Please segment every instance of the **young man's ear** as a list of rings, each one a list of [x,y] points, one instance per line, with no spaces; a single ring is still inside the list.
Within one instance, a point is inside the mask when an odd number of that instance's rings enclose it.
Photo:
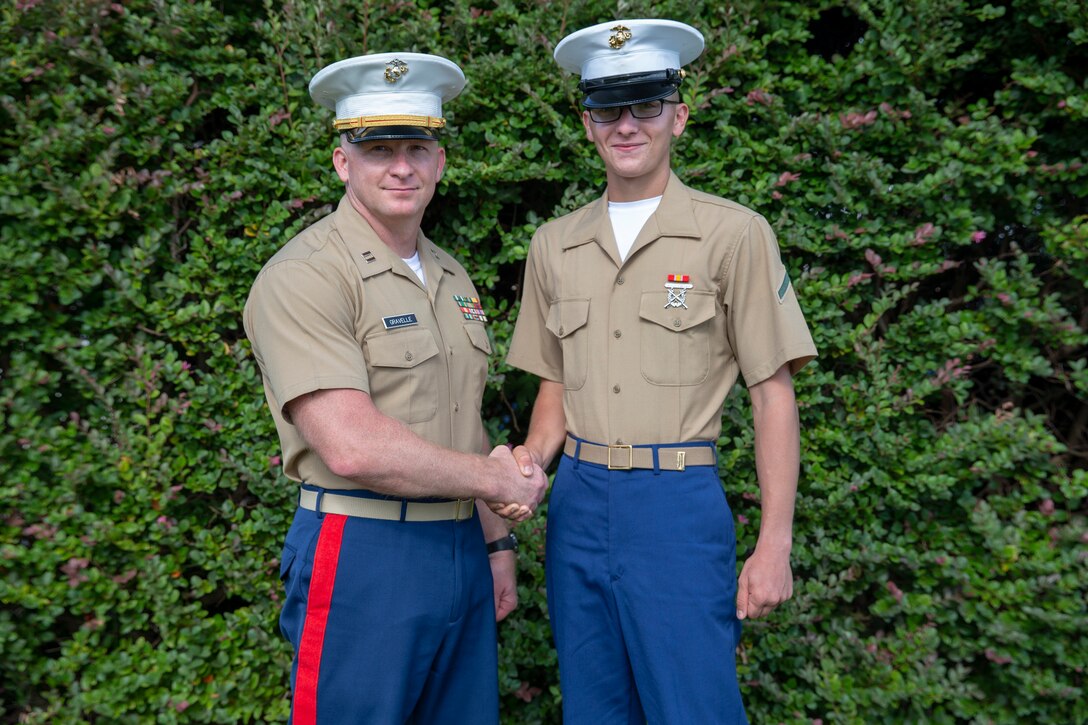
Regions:
[[[590,141],[594,141],[591,131],[591,120],[589,114],[589,112],[584,110],[581,116],[586,135],[586,139]]]
[[[677,138],[683,133],[690,114],[690,110],[686,103],[681,102],[676,107],[676,112],[673,124],[672,135]]]

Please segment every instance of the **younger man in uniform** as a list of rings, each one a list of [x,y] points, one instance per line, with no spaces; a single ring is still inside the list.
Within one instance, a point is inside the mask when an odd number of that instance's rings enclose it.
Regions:
[[[670,170],[670,145],[683,132],[690,111],[678,95],[685,65],[702,53],[703,36],[687,25],[662,19],[608,22],[573,33],[557,45],[554,56],[562,68],[581,74],[585,131],[604,161],[608,185],[603,198],[539,228],[531,243],[522,304],[507,361],[542,378],[527,439],[514,456],[544,467],[563,448],[549,501],[546,561],[549,611],[558,650],[565,723],[746,723],[736,678],[735,655],[742,618],[762,616],[791,596],[792,518],[799,464],[799,426],[791,376],[817,354],[766,220],[736,203],[687,188]],[[741,374],[751,393],[763,514],[757,547],[736,580],[734,523],[715,467],[723,401]]]
[[[445,154],[435,137],[443,123],[441,103],[458,95],[466,80],[456,64],[436,56],[400,52],[352,58],[325,67],[310,82],[312,98],[336,113],[335,127],[342,134],[332,162],[346,189],[336,211],[300,233],[269,260],[256,279],[245,309],[245,327],[262,372],[266,396],[282,442],[285,475],[301,483],[299,505],[285,543],[280,572],[286,589],[280,627],[296,649],[292,673],[293,724],[416,723],[498,723],[496,623],[516,606],[513,545],[504,522],[477,498],[516,520],[528,516],[540,501],[547,483],[540,467],[519,468],[505,446],[492,451],[479,413],[491,349],[477,292],[462,266],[423,236],[419,224],[444,169]]]

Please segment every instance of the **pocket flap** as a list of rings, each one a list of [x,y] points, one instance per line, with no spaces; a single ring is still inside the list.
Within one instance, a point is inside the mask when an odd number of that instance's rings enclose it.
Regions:
[[[281,582],[286,580],[289,574],[296,557],[296,550],[292,547],[285,545],[282,551],[279,572]]]
[[[588,318],[589,298],[560,299],[551,305],[546,323],[546,328],[561,339],[570,335],[575,331],[586,325]]]
[[[465,323],[464,328],[472,345],[483,352],[489,355],[492,353],[492,349],[486,328],[482,324],[476,323]]]
[[[367,338],[366,343],[371,364],[379,367],[412,368],[438,354],[439,350],[430,331],[425,329],[408,329]]]
[[[675,332],[680,332],[696,326],[713,318],[715,314],[715,301],[713,292],[688,290],[685,295],[684,303],[686,307],[667,306],[667,292],[643,292],[640,305],[640,317]]]

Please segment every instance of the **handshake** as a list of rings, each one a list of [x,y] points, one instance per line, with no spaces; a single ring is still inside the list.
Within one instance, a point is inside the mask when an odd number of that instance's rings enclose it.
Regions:
[[[493,449],[489,456],[489,464],[495,469],[501,484],[501,490],[495,500],[486,500],[488,507],[500,516],[514,522],[520,522],[530,518],[545,495],[548,483],[547,477],[540,465],[533,460],[528,450],[523,446],[512,449],[505,445],[499,445]]]

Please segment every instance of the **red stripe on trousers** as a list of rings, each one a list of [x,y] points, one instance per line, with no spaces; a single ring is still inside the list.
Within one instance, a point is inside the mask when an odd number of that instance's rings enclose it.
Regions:
[[[312,576],[308,594],[304,628],[297,655],[296,685],[293,700],[292,725],[315,725],[317,721],[317,694],[321,657],[327,622],[329,614],[346,516],[334,514],[325,514],[314,555]]]

